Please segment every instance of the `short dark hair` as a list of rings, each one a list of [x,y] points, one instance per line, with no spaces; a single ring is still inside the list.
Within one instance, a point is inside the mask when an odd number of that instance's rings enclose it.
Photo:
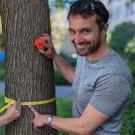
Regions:
[[[109,17],[109,13],[108,11],[102,2],[98,0],[79,0],[75,1],[70,7],[70,9],[68,15],[67,19],[68,18],[69,20],[70,15],[79,15],[83,17],[84,18],[89,18],[87,17],[92,16],[96,14],[97,18],[97,24],[100,26],[108,22]]]

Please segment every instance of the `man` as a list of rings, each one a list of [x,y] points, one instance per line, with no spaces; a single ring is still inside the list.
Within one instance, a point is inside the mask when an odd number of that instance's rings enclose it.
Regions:
[[[102,2],[95,0],[88,0],[86,1],[82,0],[78,0],[71,5],[68,16],[69,26],[69,36],[71,41],[76,49],[78,54],[77,63],[76,69],[73,68],[64,61],[55,51],[51,38],[47,34],[43,35],[47,37],[48,41],[45,45],[48,49],[47,51],[39,50],[41,53],[49,58],[53,59],[56,64],[59,68],[64,76],[69,82],[73,84],[73,95],[72,93],[73,101],[73,114],[74,118],[59,118],[55,116],[48,115],[44,115],[39,113],[32,107],[30,107],[35,116],[33,120],[34,126],[37,128],[45,125],[49,125],[53,128],[74,134],[85,135],[120,135],[120,132],[124,113],[129,96],[130,96],[131,82],[132,79],[131,74],[126,64],[120,57],[116,52],[109,48],[106,41],[106,36],[108,25],[109,14]]]
[[[19,117],[21,113],[21,105],[19,100],[13,103],[13,104],[9,106],[6,112],[3,116],[0,116],[0,128],[2,126],[6,126],[4,125],[8,124]]]

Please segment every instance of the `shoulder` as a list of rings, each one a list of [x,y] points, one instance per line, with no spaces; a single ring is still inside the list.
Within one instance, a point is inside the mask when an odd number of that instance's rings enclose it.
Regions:
[[[110,75],[105,75],[101,77],[97,80],[94,93],[89,103],[102,112],[103,112],[108,115],[112,116],[121,106],[122,105],[126,104],[130,96],[131,92],[131,88],[129,83],[125,77],[119,75],[115,75],[114,74]]]
[[[132,81],[132,77],[131,72],[126,62],[114,51],[112,51],[110,55],[104,59],[103,64],[102,62],[102,66],[103,66],[99,72],[99,77],[103,76],[104,77],[106,75],[111,75],[112,77],[113,78],[118,77],[122,77],[126,79],[127,79],[127,80],[130,84]]]

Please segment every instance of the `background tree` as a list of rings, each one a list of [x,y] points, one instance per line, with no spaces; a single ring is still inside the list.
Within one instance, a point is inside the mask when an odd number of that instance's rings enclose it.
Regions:
[[[135,35],[134,38],[128,43],[126,49],[125,47],[125,52],[129,55],[131,60],[135,60]]]
[[[49,15],[48,0],[31,0],[33,1],[27,0],[1,0],[1,3],[0,3],[3,28],[3,39],[4,37],[3,43],[5,48],[6,56],[6,89],[5,93],[8,98],[16,99],[20,98],[21,101],[40,101],[50,99],[55,96],[55,85],[54,81],[53,62],[40,54],[33,45],[33,40],[37,37],[42,33],[46,32],[50,34],[51,33],[50,28],[50,20]],[[6,135],[52,135],[56,135],[56,130],[52,129],[47,126],[43,128],[41,132],[39,132],[33,129],[32,120],[33,115],[32,114],[27,107],[22,107],[22,117],[17,120],[6,126]],[[36,108],[41,112],[55,115],[55,111],[56,107],[55,102],[53,102],[48,104],[36,106]]]
[[[58,8],[64,8],[64,1],[62,0],[56,0],[55,3],[55,7]]]
[[[131,42],[135,36],[135,25],[130,22],[128,23],[124,23],[117,26],[113,32],[112,30],[111,39],[109,45],[121,55],[124,56],[128,56],[129,58],[130,53],[126,53],[125,50],[125,48],[127,48],[129,42]]]

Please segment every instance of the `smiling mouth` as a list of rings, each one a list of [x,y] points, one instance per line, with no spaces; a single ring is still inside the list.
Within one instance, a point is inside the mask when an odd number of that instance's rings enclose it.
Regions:
[[[89,45],[87,44],[79,44],[75,46],[79,49],[84,49]]]

